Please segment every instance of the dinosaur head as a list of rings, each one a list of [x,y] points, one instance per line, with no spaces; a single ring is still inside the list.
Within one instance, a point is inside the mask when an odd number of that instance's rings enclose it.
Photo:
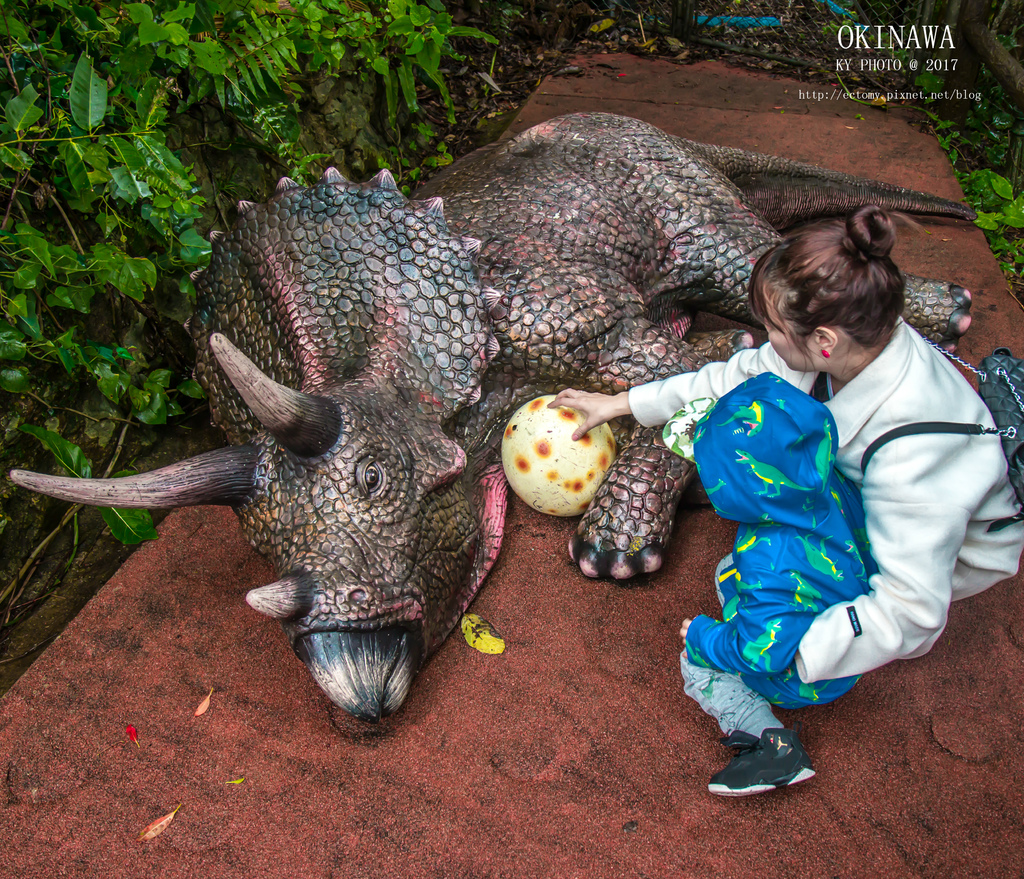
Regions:
[[[136,477],[92,481],[12,471],[11,478],[21,486],[72,501],[123,507],[173,506],[221,502],[234,506],[250,539],[272,561],[280,579],[249,592],[246,600],[255,609],[280,621],[296,652],[331,700],[358,718],[375,722],[400,707],[420,666],[454,626],[473,593],[470,587],[480,539],[480,512],[476,506],[465,452],[442,432],[437,422],[402,404],[393,388],[365,381],[344,384],[318,397],[289,390],[264,376],[226,340],[215,338],[212,344],[224,360],[226,370],[253,403],[265,428],[244,445],[220,450]]]
[[[284,178],[268,204],[240,203],[237,226],[227,234],[215,233],[210,266],[195,276],[198,303],[189,328],[197,347],[197,375],[208,392],[212,417],[236,446],[125,480],[78,480],[16,472],[11,477],[23,486],[62,498],[108,506],[166,507],[218,502],[233,505],[251,542],[273,562],[278,580],[248,593],[250,606],[280,621],[296,652],[331,700],[358,718],[374,722],[400,707],[420,666],[459,620],[497,552],[501,519],[491,514],[499,495],[443,428],[479,397],[483,373],[497,349],[476,267],[477,241],[449,234],[440,199],[409,203],[386,171],[364,185],[348,182],[332,169],[308,189]]]

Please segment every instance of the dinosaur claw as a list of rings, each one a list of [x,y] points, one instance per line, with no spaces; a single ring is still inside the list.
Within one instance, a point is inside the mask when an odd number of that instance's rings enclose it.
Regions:
[[[950,293],[954,303],[961,308],[969,309],[972,303],[973,298],[971,293],[968,289],[956,284],[950,284]]]
[[[591,545],[580,534],[574,534],[569,543],[569,554],[585,576],[594,579],[609,577],[621,581],[630,579],[640,574],[651,573],[661,568],[664,558],[662,545],[653,542],[638,552],[626,552],[618,550],[603,551]]]

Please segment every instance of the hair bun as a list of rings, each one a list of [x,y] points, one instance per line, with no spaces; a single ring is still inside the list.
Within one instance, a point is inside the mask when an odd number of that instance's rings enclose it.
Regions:
[[[846,219],[846,230],[854,255],[859,255],[864,259],[888,258],[896,241],[895,225],[891,217],[882,209],[872,204],[857,209]]]

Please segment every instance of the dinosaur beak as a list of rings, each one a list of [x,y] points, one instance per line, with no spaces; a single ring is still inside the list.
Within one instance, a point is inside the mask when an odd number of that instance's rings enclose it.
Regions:
[[[210,347],[222,369],[255,416],[283,447],[302,457],[318,457],[331,448],[341,436],[342,419],[338,406],[329,399],[292,390],[272,380],[222,334],[213,334],[210,338]]]
[[[202,504],[241,505],[252,492],[258,451],[251,444],[214,450],[138,476],[107,479],[90,479],[52,476],[21,470],[10,471],[10,479],[21,487],[67,501],[93,505],[126,508],[169,508]]]

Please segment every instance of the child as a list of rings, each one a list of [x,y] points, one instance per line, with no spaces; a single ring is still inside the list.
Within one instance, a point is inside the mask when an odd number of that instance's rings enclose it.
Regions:
[[[743,383],[727,394],[697,423],[692,449],[702,482],[719,515],[740,523],[733,552],[719,564],[715,579],[725,618],[721,623],[702,615],[683,623],[685,646],[680,658],[685,692],[718,721],[726,737],[721,741],[738,752],[726,768],[712,777],[708,791],[725,796],[745,796],[804,781],[815,773],[795,730],[782,729],[767,703],[789,708],[830,702],[853,687],[857,676],[803,683],[792,666],[799,642],[817,614],[831,605],[869,593],[868,577],[877,571],[868,551],[861,500],[855,488],[835,469],[836,427],[828,408],[772,373],[764,373]],[[674,436],[670,421],[665,438]]]
[[[802,639],[793,666],[805,683],[860,675],[895,660],[927,654],[944,630],[951,601],[971,596],[1016,573],[1024,543],[1022,523],[991,531],[992,523],[1015,514],[1018,508],[998,436],[918,435],[882,445],[866,471],[860,466],[867,448],[890,429],[935,419],[993,425],[984,402],[958,371],[900,318],[904,306],[903,277],[890,256],[896,237],[892,219],[877,207],[867,206],[844,219],[803,226],[758,259],[750,280],[750,304],[768,331],[769,343],[702,368],[611,395],[564,389],[550,405],[574,407],[586,416],[578,435],[611,418],[631,414],[643,425],[663,424],[683,407],[705,398],[719,399],[751,376],[772,372],[825,402],[838,427],[835,452],[838,469],[860,489],[872,555],[879,569],[866,593],[822,609]]]

